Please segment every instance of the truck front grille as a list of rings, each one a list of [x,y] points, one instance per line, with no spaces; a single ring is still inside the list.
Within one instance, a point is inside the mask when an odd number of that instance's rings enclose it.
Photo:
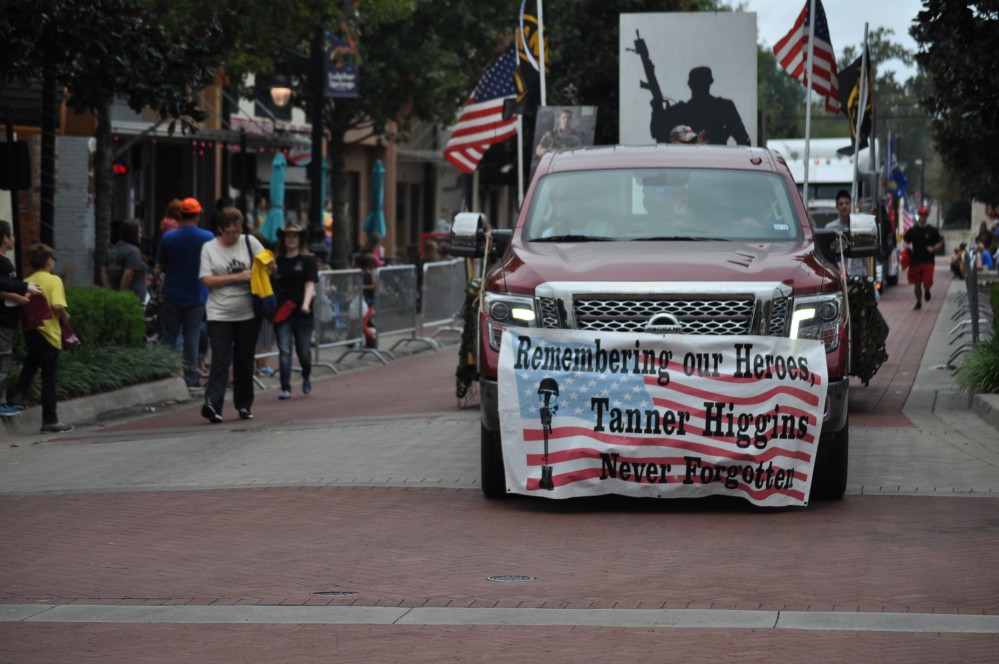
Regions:
[[[541,327],[552,329],[573,327],[580,330],[626,332],[644,332],[649,321],[656,314],[668,313],[676,317],[683,326],[683,333],[695,335],[738,335],[761,334],[779,336],[785,335],[788,301],[787,297],[776,297],[771,300],[759,300],[754,297],[686,298],[674,296],[660,299],[600,296],[596,297],[582,295],[572,298],[573,325],[564,315],[565,308],[560,308],[558,298],[537,297]]]
[[[613,331],[636,332],[644,331],[647,323],[652,316],[658,313],[668,313],[674,315],[683,326],[685,334],[710,335],[728,334],[737,335],[749,334],[753,303],[750,299],[642,300],[579,299],[573,303],[577,329],[593,331]]]

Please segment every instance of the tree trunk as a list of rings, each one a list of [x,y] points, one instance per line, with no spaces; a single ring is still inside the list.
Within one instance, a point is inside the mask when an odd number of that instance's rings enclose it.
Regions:
[[[330,162],[331,196],[333,211],[333,231],[331,253],[331,269],[345,269],[350,267],[352,241],[351,234],[352,229],[349,216],[348,181],[344,160],[345,148],[343,130],[333,126],[328,148],[328,154]]]
[[[95,238],[93,283],[97,285],[102,284],[102,269],[106,262],[110,240],[110,231],[112,200],[112,159],[113,147],[110,112],[110,102],[94,110],[97,121],[93,174],[95,198]]]
[[[42,103],[41,167],[41,223],[40,236],[41,242],[55,248],[54,229],[55,208],[54,199],[56,188],[55,170],[56,154],[56,134],[58,123],[56,95],[56,80],[50,67],[46,69],[43,76]]]

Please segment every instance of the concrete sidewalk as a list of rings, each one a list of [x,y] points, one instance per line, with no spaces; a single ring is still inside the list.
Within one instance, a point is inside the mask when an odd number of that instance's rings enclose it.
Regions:
[[[132,386],[104,393],[59,402],[58,408],[61,421],[71,424],[79,430],[83,430],[128,418],[142,417],[184,404],[201,404],[203,391],[199,390],[189,391],[181,377],[176,377]],[[351,348],[345,347],[322,348],[313,373],[313,381],[321,381],[336,374],[328,366],[334,366],[339,373],[346,373],[381,366],[385,363],[373,354],[352,352],[344,359],[339,359]],[[388,351],[399,343],[395,351],[381,354],[387,362],[408,357],[416,353],[442,352],[456,358],[458,336],[450,331],[439,336],[436,349],[426,343],[419,341],[408,343],[403,340],[414,339],[413,333],[385,335],[379,340],[380,351]],[[0,418],[0,439],[15,442],[52,438],[52,434],[40,434],[41,406],[35,405],[26,409],[19,415],[9,418]],[[256,375],[257,397],[266,399],[276,395],[280,388],[276,356],[263,359],[274,371],[273,376]],[[294,392],[299,395],[300,375],[296,370],[293,374]]]

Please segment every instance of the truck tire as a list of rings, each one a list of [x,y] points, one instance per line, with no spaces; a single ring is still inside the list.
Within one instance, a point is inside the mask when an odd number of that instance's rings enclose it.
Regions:
[[[823,500],[834,501],[842,499],[846,489],[848,471],[849,423],[839,431],[821,435],[818,452],[810,494],[810,500]]]
[[[484,425],[480,424],[481,468],[481,482],[483,494],[489,499],[498,499],[506,497],[507,493],[505,482],[505,471],[502,453],[500,433],[488,430]]]

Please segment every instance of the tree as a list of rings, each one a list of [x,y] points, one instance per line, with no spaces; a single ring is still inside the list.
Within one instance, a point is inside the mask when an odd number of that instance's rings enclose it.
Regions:
[[[999,70],[993,65],[996,45],[999,41],[999,2],[992,0],[977,2],[958,2],[951,0],[927,0],[910,32],[922,48],[915,58],[929,78],[929,94],[923,94],[922,104],[932,118],[932,131],[936,147],[944,163],[956,181],[961,182],[966,195],[990,204],[999,204],[999,170],[996,166],[994,145],[999,145],[999,106],[995,102],[995,92],[999,87]]]
[[[334,268],[347,268],[351,243],[348,219],[348,181],[343,159],[347,146],[376,137],[388,141],[404,138],[416,120],[450,125],[485,68],[503,45],[502,37],[511,30],[515,17],[514,10],[496,3],[480,3],[469,0],[442,3],[432,0],[368,0],[359,4],[352,24],[358,36],[358,59],[360,63],[361,97],[326,100],[322,116],[328,148],[334,223],[331,263]],[[308,61],[295,55],[309,53],[309,41],[315,26],[325,26],[342,36],[346,3],[327,0],[276,0],[267,4],[227,0],[229,7],[238,8],[241,19],[239,43],[225,67],[234,85],[241,86],[249,73],[268,74],[283,59],[294,80],[293,103],[306,109],[312,84],[308,76]]]
[[[13,36],[1,53],[4,75],[24,81],[50,73],[67,91],[67,104],[77,112],[91,111],[96,119],[94,171],[96,237],[94,282],[99,283],[101,266],[105,264],[110,235],[113,144],[110,111],[114,99],[122,96],[137,113],[148,106],[192,129],[200,118],[200,112],[191,101],[191,91],[212,81],[219,55],[229,44],[218,14],[190,23],[177,14],[155,11],[155,4],[138,0],[32,0],[15,4],[6,17],[1,37]]]
[[[803,132],[799,117],[804,106],[805,88],[800,82],[790,76],[778,63],[772,49],[758,46],[757,59],[757,72],[758,102],[761,118],[760,141],[770,137],[793,138],[802,136]]]

